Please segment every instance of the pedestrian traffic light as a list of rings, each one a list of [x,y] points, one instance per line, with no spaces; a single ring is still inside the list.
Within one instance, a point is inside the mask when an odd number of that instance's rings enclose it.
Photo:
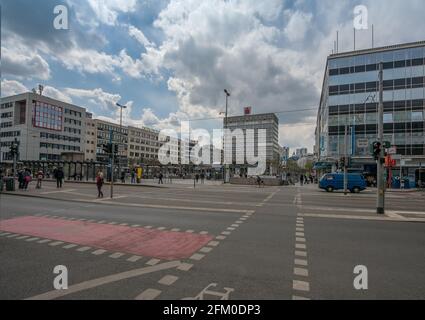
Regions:
[[[379,160],[381,156],[381,143],[377,141],[373,143],[373,155],[375,160]]]
[[[118,154],[119,152],[119,146],[120,145],[116,144],[114,146],[114,154]]]

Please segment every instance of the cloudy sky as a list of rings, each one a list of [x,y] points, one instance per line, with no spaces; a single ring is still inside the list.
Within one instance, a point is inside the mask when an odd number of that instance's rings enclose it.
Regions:
[[[337,29],[340,34],[340,51],[352,50],[354,7],[363,4],[369,9],[368,25],[375,24],[375,46],[425,40],[425,2],[421,0],[367,0],[363,1],[307,0],[80,0],[0,0],[2,8],[2,97],[33,89],[39,83],[46,85],[45,95],[83,106],[100,118],[117,121],[118,111],[114,103],[119,102],[128,106],[123,119],[127,124],[159,128],[176,128],[180,120],[193,119],[193,127],[221,128],[220,120],[198,120],[219,117],[224,108],[224,87],[231,91],[230,115],[241,115],[244,106],[252,106],[255,113],[268,112],[280,112],[280,144],[294,148],[306,146],[311,150],[314,144],[315,110],[284,113],[286,111],[318,108],[326,56],[331,52]],[[53,26],[55,6],[63,4],[69,9],[69,30],[56,30]],[[371,44],[370,30],[357,31],[357,48],[368,48]]]

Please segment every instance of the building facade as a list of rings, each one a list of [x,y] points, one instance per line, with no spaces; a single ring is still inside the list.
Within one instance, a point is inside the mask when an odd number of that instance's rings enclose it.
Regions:
[[[379,89],[379,64],[383,62],[384,91],[383,95],[384,103],[384,140],[390,142],[392,146],[393,157],[397,162],[397,168],[403,167],[399,175],[406,176],[418,180],[418,170],[421,166],[425,166],[424,110],[425,88],[425,41],[414,43],[397,45],[330,55],[327,60],[320,105],[317,118],[315,154],[319,156],[320,161],[335,161],[342,157],[346,151],[351,157],[351,167],[360,171],[369,172],[376,171],[376,164],[370,153],[370,144],[377,140]],[[347,145],[345,141],[345,129],[347,125]]]
[[[0,162],[10,163],[13,161],[10,151],[10,146],[15,139],[19,142],[19,160],[26,161],[32,161],[61,160],[62,153],[80,153],[84,151],[85,144],[83,139],[85,128],[85,120],[86,114],[85,109],[77,106],[53,99],[34,93],[24,93],[18,95],[7,97],[1,99],[0,116]]]
[[[92,114],[87,112],[86,115],[86,122],[85,141],[84,139],[85,144],[84,157],[85,161],[96,161],[97,151],[97,128],[96,121],[92,118]]]
[[[266,130],[266,156],[266,174],[272,175],[277,174],[280,163],[279,136],[279,120],[277,116],[271,112],[267,114],[262,114],[238,116],[229,117],[224,120],[224,128],[226,128],[233,132],[238,129],[241,129],[243,133],[243,144],[237,144],[235,139],[225,138],[224,151],[225,156],[231,153],[234,165],[232,167],[237,169],[239,171],[247,168],[247,145],[254,145],[254,155],[258,156],[258,144],[259,130],[262,129]],[[253,137],[249,137],[246,130],[253,130],[254,132]],[[237,159],[244,159],[243,164],[236,164]],[[247,172],[242,172],[243,174]]]
[[[112,143],[119,146],[119,150],[117,158],[115,162],[116,165],[120,165],[122,169],[128,166],[128,128],[114,123],[103,121],[104,120],[95,119],[94,121],[96,126],[97,138],[96,161],[103,163],[108,164],[110,160],[110,156],[103,150],[103,146],[110,143],[112,134]]]
[[[147,164],[151,164],[158,163],[158,156],[160,148],[163,143],[159,141],[159,131],[144,127],[143,128],[129,127],[128,130],[129,138],[128,155],[129,161],[135,165]]]

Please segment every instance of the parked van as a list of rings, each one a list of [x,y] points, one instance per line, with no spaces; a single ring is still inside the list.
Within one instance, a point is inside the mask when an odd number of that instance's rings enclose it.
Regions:
[[[319,188],[327,191],[328,192],[332,192],[335,190],[344,190],[344,173],[331,173],[329,174],[325,174],[321,179],[319,184]],[[357,173],[349,173],[347,175],[348,179],[347,188],[350,192],[354,193],[358,193],[363,190],[365,190],[367,186],[366,182],[364,178],[361,174]]]

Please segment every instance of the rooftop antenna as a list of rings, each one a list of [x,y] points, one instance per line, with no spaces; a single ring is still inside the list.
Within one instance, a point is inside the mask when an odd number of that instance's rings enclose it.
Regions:
[[[374,48],[374,26],[372,23],[372,48]]]
[[[339,53],[339,31],[337,31],[337,35],[336,46],[336,53]]]
[[[356,28],[353,28],[354,32],[354,52],[356,49]]]

